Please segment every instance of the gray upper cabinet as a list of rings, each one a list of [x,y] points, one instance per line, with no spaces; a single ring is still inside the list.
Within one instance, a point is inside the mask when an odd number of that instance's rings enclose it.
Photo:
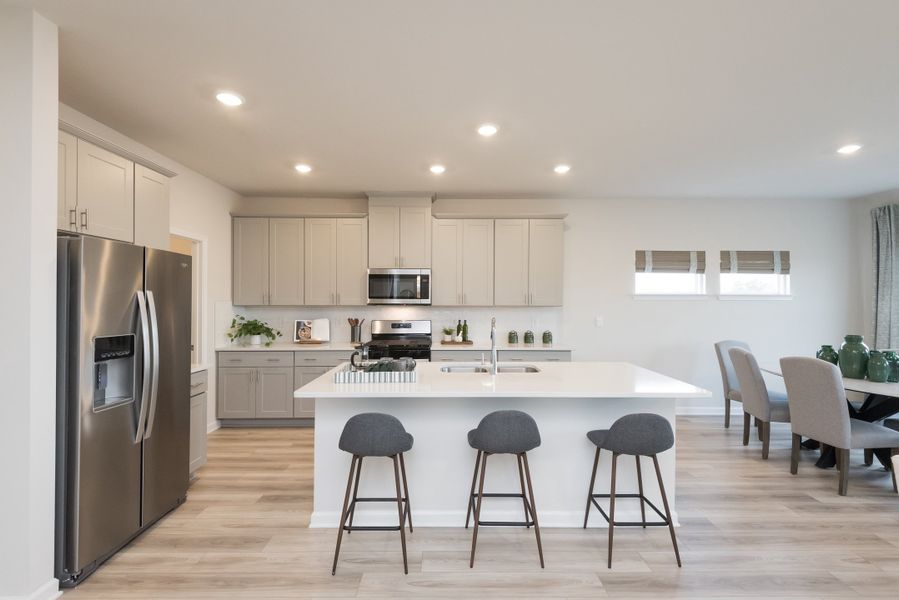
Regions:
[[[529,242],[528,219],[495,219],[495,261],[494,265],[495,281],[494,293],[495,297],[495,304],[499,306],[524,306],[528,304],[529,297],[528,282],[528,264]]]
[[[77,219],[79,232],[106,238],[129,242],[134,242],[134,163],[105,149],[78,138],[77,143]]]
[[[239,306],[267,304],[269,295],[269,219],[261,218],[242,218],[233,218],[232,303]]]
[[[561,306],[563,287],[563,232],[564,224],[561,219],[496,219],[495,224],[495,263],[494,267],[495,295],[495,306]]]
[[[372,268],[431,268],[431,198],[374,198],[369,201],[368,266]]]
[[[255,418],[263,419],[274,418],[293,418],[293,406],[294,402],[293,393],[294,373],[292,367],[276,367],[274,368],[261,368],[257,370]]]
[[[434,219],[433,224],[433,250],[432,255],[433,305],[464,305],[487,306],[494,304],[494,219]]]
[[[311,219],[306,219],[305,228],[305,305],[336,305],[337,259],[337,219]]]
[[[269,222],[269,289],[268,304],[296,306],[304,304],[304,290],[305,234],[304,219],[290,218],[271,218]]]
[[[336,305],[365,305],[367,301],[367,281],[368,223],[367,219],[349,218],[336,219],[337,256],[336,261]]]
[[[134,169],[134,243],[158,249],[168,250],[170,246],[170,178],[166,176],[136,163]]]
[[[78,224],[76,195],[77,191],[77,138],[67,132],[59,131],[58,136],[58,229],[75,232],[79,230]]]

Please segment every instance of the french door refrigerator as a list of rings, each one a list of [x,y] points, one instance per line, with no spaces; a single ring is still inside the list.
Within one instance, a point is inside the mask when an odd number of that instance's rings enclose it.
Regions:
[[[58,238],[58,281],[56,575],[63,586],[75,586],[105,560],[185,499],[189,474],[189,447],[191,256],[102,239],[60,234]]]

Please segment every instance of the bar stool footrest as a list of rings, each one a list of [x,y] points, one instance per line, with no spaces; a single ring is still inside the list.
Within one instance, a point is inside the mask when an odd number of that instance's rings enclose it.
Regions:
[[[402,496],[401,501],[403,505],[404,521],[403,525],[399,526],[359,526],[342,524],[342,529],[349,532],[356,531],[398,531],[404,527],[406,519],[408,516],[408,499]],[[347,517],[354,511],[356,503],[363,502],[383,502],[396,503],[398,498],[367,497],[369,498],[355,498],[348,504],[347,513]]]
[[[646,503],[662,520],[659,522],[645,522],[640,521],[636,522],[618,522],[620,521],[611,522],[608,515],[596,499],[611,499],[611,494],[590,494],[591,501],[606,521],[616,527],[623,526],[637,526],[641,527],[646,526],[648,527],[653,526],[668,527],[670,523],[663,513],[647,498],[640,494],[615,494],[615,499],[639,499]]]
[[[525,495],[520,493],[484,493],[481,495],[475,493],[471,495],[470,503],[474,504],[479,496],[486,498],[514,498],[521,499],[526,506],[528,515],[534,515],[530,503]],[[527,521],[481,521],[477,521],[478,526],[486,526],[491,527],[496,526],[515,527],[519,526],[532,527],[536,524],[533,520]]]

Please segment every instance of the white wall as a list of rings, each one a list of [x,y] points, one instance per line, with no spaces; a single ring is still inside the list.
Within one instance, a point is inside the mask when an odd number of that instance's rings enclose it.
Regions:
[[[337,339],[349,339],[346,316],[432,318],[435,327],[467,317],[475,339],[484,339],[490,316],[496,314],[500,330],[553,329],[557,344],[573,348],[575,360],[626,360],[707,388],[716,394],[712,401],[693,401],[680,407],[682,412],[721,412],[723,404],[720,378],[712,343],[729,337],[748,341],[763,363],[791,354],[812,354],[822,343],[838,343],[844,334],[861,331],[862,320],[858,287],[848,284],[856,274],[856,234],[852,226],[853,210],[850,201],[798,200],[521,200],[437,199],[433,211],[506,215],[521,213],[567,213],[565,239],[565,298],[563,309],[503,309],[377,308],[317,309],[237,308],[240,313],[267,318],[288,333],[294,318],[329,316]],[[793,298],[789,300],[718,300],[716,296],[698,299],[639,299],[632,297],[635,249],[694,249],[707,251],[709,292],[717,290],[718,251],[733,249],[791,250]],[[595,316],[602,316],[604,327],[594,327]],[[255,200],[257,210],[266,203]]]
[[[3,201],[3,234],[0,239],[0,281],[4,281],[4,291],[0,297],[0,326],[15,342],[0,346],[0,363],[4,380],[0,416],[0,598],[51,598],[57,596],[58,582],[53,578],[55,427],[55,370],[54,366],[56,265],[55,222],[56,218],[58,34],[57,27],[29,9],[0,4],[0,178]]]
[[[213,429],[217,424],[214,399],[215,395],[215,312],[230,311],[231,289],[231,225],[230,212],[237,204],[240,195],[227,188],[152,150],[64,104],[59,104],[60,119],[100,137],[177,173],[171,181],[170,192],[170,226],[174,230],[191,234],[207,241],[207,295],[205,303],[204,362],[210,369],[207,414],[208,426]]]

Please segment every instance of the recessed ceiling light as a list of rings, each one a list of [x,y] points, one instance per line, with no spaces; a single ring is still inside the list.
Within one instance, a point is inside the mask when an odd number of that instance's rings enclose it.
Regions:
[[[849,144],[841,147],[836,151],[840,154],[847,155],[854,154],[863,147],[858,144]]]
[[[556,174],[560,174],[560,175],[568,173],[570,170],[570,166],[566,164],[560,164],[556,166],[553,169]]]
[[[446,169],[443,165],[435,164],[436,165],[432,165],[429,169],[431,173],[439,175],[444,173]]]
[[[484,137],[490,137],[494,135],[498,132],[497,126],[488,123],[486,124],[482,124],[477,130],[478,134]]]
[[[242,105],[244,101],[243,97],[233,92],[227,91],[222,91],[216,94],[216,99],[223,104],[230,107],[234,107]]]
[[[300,163],[295,165],[295,170],[303,174],[307,174],[311,172],[313,168],[309,165],[304,163]]]

